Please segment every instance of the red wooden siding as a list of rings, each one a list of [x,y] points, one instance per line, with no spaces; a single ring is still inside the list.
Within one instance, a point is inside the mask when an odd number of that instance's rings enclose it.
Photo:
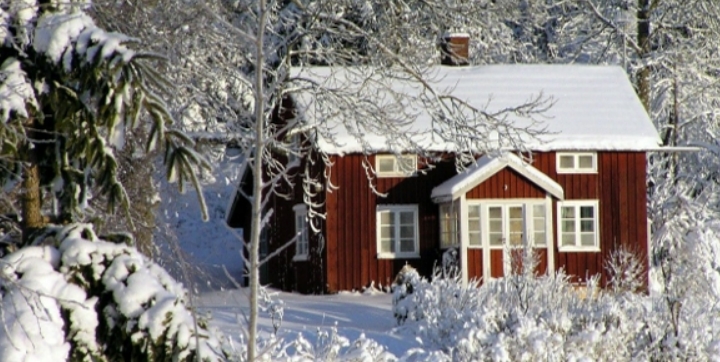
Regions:
[[[311,260],[307,262],[292,262],[294,247],[289,248],[269,263],[269,282],[273,287],[304,292],[330,292],[363,288],[373,282],[384,286],[391,283],[400,269],[407,263],[417,268],[424,275],[429,276],[433,266],[441,260],[442,251],[438,246],[438,206],[429,199],[432,189],[455,174],[453,162],[443,162],[426,174],[404,178],[376,178],[372,180],[378,192],[388,194],[383,198],[372,192],[362,161],[374,164],[374,156],[353,155],[331,156],[330,182],[340,188],[323,193],[327,218],[320,228],[324,231],[324,248],[320,249],[317,236],[311,238]],[[642,255],[647,255],[645,172],[645,154],[640,152],[598,152],[598,172],[593,174],[556,174],[556,156],[554,152],[533,154],[533,165],[563,186],[566,200],[599,200],[599,225],[601,252],[559,252],[557,245],[557,199],[552,201],[553,256],[556,269],[563,268],[578,281],[591,275],[604,272],[603,264],[612,248],[622,245],[633,247]],[[418,205],[420,259],[378,259],[376,243],[376,206],[386,204],[414,204]],[[545,198],[546,192],[513,170],[505,168],[467,193],[468,199]],[[279,247],[294,235],[293,206],[302,202],[300,179],[297,183],[293,200],[275,198],[272,203],[275,210],[271,231],[271,249]],[[468,276],[480,278],[483,270],[482,249],[468,249]],[[491,250],[491,256],[499,258],[491,266],[493,276],[502,275],[502,250]],[[546,251],[541,249],[542,258],[537,272],[548,270]],[[318,174],[323,170],[319,167],[312,172]]]
[[[378,192],[387,194],[387,198],[373,194],[362,163],[366,159],[364,155],[355,154],[343,156],[333,156],[331,160],[334,164],[331,171],[331,182],[341,188],[327,193],[327,205],[328,213],[326,241],[327,245],[327,290],[332,291],[358,289],[368,286],[373,281],[378,285],[389,285],[403,266],[407,263],[418,269],[423,275],[429,275],[434,264],[440,260],[442,251],[438,249],[438,206],[430,200],[431,189],[455,174],[452,162],[442,163],[426,174],[413,177],[376,178],[372,180]],[[392,204],[417,204],[418,210],[420,259],[378,259],[376,241],[376,206]],[[370,156],[366,160],[374,166],[374,157]]]
[[[509,168],[505,168],[494,175],[482,183],[470,190],[465,196],[469,199],[489,199],[512,198],[544,198],[546,194],[544,190],[525,178],[514,170]]]
[[[467,264],[468,262],[468,279],[483,279],[483,254],[482,249],[476,248],[469,248],[468,251]]]

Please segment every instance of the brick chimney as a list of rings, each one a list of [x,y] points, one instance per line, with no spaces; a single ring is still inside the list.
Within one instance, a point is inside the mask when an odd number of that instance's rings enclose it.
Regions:
[[[469,42],[470,36],[466,33],[446,33],[443,37],[440,45],[441,51],[441,64],[451,66],[461,66],[468,65],[469,51]]]

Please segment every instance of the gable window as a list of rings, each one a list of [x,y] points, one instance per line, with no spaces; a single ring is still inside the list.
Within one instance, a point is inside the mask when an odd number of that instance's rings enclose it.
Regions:
[[[459,217],[458,219],[459,211],[459,203],[446,203],[440,205],[440,244],[441,248],[447,248],[459,245],[460,236]]]
[[[417,169],[417,159],[416,155],[375,155],[375,170],[378,177],[406,177],[414,175]]]
[[[418,226],[418,210],[417,205],[382,205],[377,207],[376,212],[377,246],[378,258],[414,258],[419,257]]]
[[[597,173],[597,154],[593,152],[586,152],[584,153],[557,153],[556,160],[556,167],[558,173]]]
[[[301,204],[293,207],[295,215],[295,235],[296,239],[295,244],[295,256],[293,257],[293,261],[304,261],[308,260],[309,254],[309,239],[307,215],[307,205]]]
[[[570,201],[558,202],[558,220],[559,244],[560,251],[599,251],[598,218],[598,200],[583,200],[581,201]]]

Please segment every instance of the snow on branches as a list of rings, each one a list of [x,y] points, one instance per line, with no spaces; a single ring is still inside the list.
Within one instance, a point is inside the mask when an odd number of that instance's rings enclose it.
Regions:
[[[188,308],[186,292],[165,270],[139,253],[135,248],[124,244],[117,244],[98,238],[90,225],[76,224],[64,227],[50,227],[35,241],[45,246],[28,246],[0,260],[0,305],[3,327],[0,331],[0,361],[45,360],[52,361],[75,360],[108,360],[137,359],[193,361],[198,354],[203,361],[216,361],[225,359],[216,333],[207,328],[204,321],[196,321]]]

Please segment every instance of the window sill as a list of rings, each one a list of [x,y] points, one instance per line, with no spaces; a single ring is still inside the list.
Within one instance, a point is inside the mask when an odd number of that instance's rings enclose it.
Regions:
[[[398,253],[378,253],[377,256],[378,259],[411,259],[420,258],[420,257],[419,253],[406,253],[402,254]]]
[[[559,174],[598,174],[598,170],[574,170],[566,169],[564,170],[558,169],[556,173]]]
[[[599,252],[601,251],[599,247],[592,246],[594,247],[559,247],[559,252]]]
[[[310,260],[308,255],[295,255],[292,260],[294,262],[302,262]]]
[[[376,174],[377,178],[410,178],[415,177],[417,176],[417,172],[412,172],[414,173],[378,173]]]

